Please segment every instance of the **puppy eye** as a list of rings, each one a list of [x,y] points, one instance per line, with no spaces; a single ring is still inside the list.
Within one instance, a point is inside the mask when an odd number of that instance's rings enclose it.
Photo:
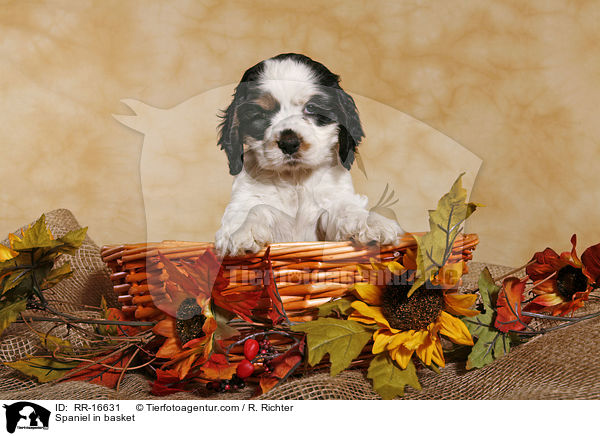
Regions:
[[[318,110],[318,106],[314,105],[316,104],[308,103],[304,108],[304,113],[309,115],[314,114],[316,114]]]

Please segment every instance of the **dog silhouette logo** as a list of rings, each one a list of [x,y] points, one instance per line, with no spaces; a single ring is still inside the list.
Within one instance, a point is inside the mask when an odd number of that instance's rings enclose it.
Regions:
[[[22,401],[24,402],[17,402],[10,405],[4,405],[6,417],[6,428],[9,433],[14,433],[17,428],[22,429],[47,429],[48,427],[51,412],[43,407],[34,403]]]

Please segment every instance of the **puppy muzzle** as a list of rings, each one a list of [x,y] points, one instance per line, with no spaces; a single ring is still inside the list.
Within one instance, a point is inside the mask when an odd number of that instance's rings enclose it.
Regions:
[[[286,129],[281,132],[279,139],[277,141],[278,146],[284,154],[291,155],[295,153],[299,148],[301,144],[301,141],[299,137],[292,129]]]

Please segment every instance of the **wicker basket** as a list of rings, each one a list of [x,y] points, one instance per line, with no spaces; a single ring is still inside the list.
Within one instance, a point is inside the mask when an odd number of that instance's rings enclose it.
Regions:
[[[334,298],[346,295],[353,283],[364,281],[358,272],[357,265],[367,263],[372,259],[383,261],[394,259],[417,247],[415,239],[409,234],[405,234],[398,245],[357,247],[348,242],[304,242],[271,244],[270,251],[273,273],[286,313],[291,321],[306,321],[314,319],[318,307]],[[214,245],[210,243],[164,241],[160,243],[145,243],[104,246],[101,251],[102,258],[112,270],[111,278],[123,311],[138,320],[158,321],[166,315],[153,305],[152,290],[163,285],[165,273],[158,256],[159,252],[177,265],[180,261],[193,261]],[[229,285],[224,294],[228,291],[255,291],[261,288],[264,271],[264,250],[256,254],[238,257],[227,257],[223,259],[224,273],[229,280]],[[449,262],[469,261],[478,242],[478,237],[474,233],[457,236]],[[265,305],[269,301],[265,295]]]

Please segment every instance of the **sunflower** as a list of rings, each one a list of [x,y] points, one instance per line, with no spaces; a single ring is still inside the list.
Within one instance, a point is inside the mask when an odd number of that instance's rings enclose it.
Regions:
[[[369,325],[376,324],[378,328],[373,335],[373,354],[388,352],[390,356],[401,368],[405,370],[414,352],[425,365],[435,364],[443,368],[445,363],[440,335],[444,335],[454,343],[468,345],[473,345],[473,340],[465,324],[453,315],[473,316],[480,312],[469,308],[475,303],[477,296],[473,294],[460,294],[454,289],[446,289],[442,286],[429,285],[427,289],[421,287],[409,298],[408,293],[411,287],[411,272],[397,262],[389,262],[384,264],[372,263],[370,267],[361,267],[361,273],[369,282],[355,284],[353,288],[359,299],[351,304],[355,311],[348,318]],[[363,274],[367,269],[369,273]]]
[[[551,312],[555,316],[563,316],[583,306],[596,280],[592,267],[587,267],[578,257],[576,251],[576,234],[571,237],[572,248],[570,252],[564,252],[559,255],[551,248],[547,248],[543,251],[535,253],[530,263],[526,268],[526,273],[533,282],[532,290],[537,296],[523,309],[530,312],[545,311]]]

